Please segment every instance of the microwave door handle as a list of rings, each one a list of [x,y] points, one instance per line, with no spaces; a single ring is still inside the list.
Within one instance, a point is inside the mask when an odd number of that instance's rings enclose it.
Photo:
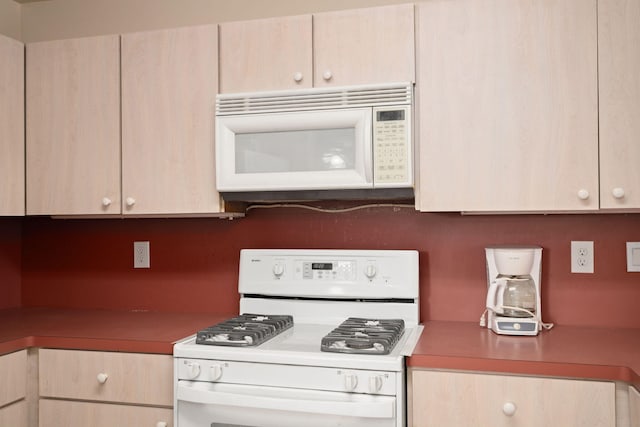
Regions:
[[[240,394],[207,390],[182,386],[178,386],[177,395],[177,400],[186,402],[213,405],[239,406],[240,401],[243,409],[254,408],[276,410],[291,412],[299,412],[330,415],[371,418],[393,418],[395,414],[394,399],[390,398],[383,401],[364,402],[325,400],[313,400],[309,399],[268,397],[249,394]]]

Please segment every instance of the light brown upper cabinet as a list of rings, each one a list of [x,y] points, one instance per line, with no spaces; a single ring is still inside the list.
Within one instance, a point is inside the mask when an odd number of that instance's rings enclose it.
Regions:
[[[640,0],[598,0],[599,104],[600,122],[600,200],[601,208],[610,209],[640,209],[640,23]]]
[[[26,46],[26,120],[27,214],[33,215],[120,214],[120,72],[119,35],[31,43]]]
[[[21,216],[25,214],[24,153],[24,47],[22,43],[4,36],[0,35],[0,216]]]
[[[462,0],[450,1],[436,0],[417,3],[417,88],[419,133],[415,134],[418,147],[419,186],[416,192],[416,207],[422,211],[567,211],[594,210],[599,209],[598,157],[597,0]]]
[[[415,81],[414,16],[414,5],[402,4],[299,16],[240,22],[224,23],[220,25],[220,91],[224,93],[262,91],[313,87],[332,85],[338,86]]]
[[[218,34],[216,24],[122,35],[122,163],[123,215],[184,214],[207,214],[220,212],[220,198],[215,185],[214,132],[215,97],[218,89]]]

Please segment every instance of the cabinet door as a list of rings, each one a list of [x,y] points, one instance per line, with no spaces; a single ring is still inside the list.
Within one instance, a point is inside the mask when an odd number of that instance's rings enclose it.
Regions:
[[[417,207],[423,211],[570,211],[598,209],[598,121],[596,0],[460,0],[421,2],[417,4],[417,88],[419,127],[418,141],[420,178],[416,196]]]
[[[220,200],[215,181],[214,135],[215,96],[217,92],[217,25],[209,25],[122,35],[122,169],[123,211],[124,215],[157,214],[191,214],[216,213],[220,211]]]
[[[15,427],[27,427],[28,422],[27,413],[27,404],[25,400],[23,400],[16,403],[0,408],[0,426]]]
[[[229,93],[263,91],[311,87],[313,81],[312,70],[312,42],[311,15],[286,17],[226,23],[220,24],[220,93]]]
[[[339,86],[347,85],[398,82],[413,82],[415,77],[414,20],[414,4],[405,4],[314,14],[313,19],[314,86],[334,85]]]
[[[173,411],[168,408],[142,407],[133,406],[83,402],[58,400],[40,399],[39,406],[39,427],[142,427],[173,426]]]
[[[601,208],[616,208],[621,209],[640,208],[640,138],[640,47],[640,0],[598,0],[599,109],[600,113],[600,202]]]
[[[97,37],[33,43],[26,46],[26,108],[27,130],[26,152],[27,158],[27,215],[120,214],[120,80],[119,35]]]
[[[631,427],[640,427],[640,393],[633,386],[629,386],[630,413],[630,423]]]
[[[24,47],[22,43],[0,35],[0,175],[0,216],[19,216],[24,215],[25,209],[24,162]]]
[[[413,427],[446,426],[451,427],[486,426],[507,426],[530,427],[553,426],[615,427],[615,383],[609,382],[587,381],[459,373],[413,370],[412,375],[412,395]]]
[[[27,354],[26,349],[6,355],[0,357],[0,407],[19,400],[26,397],[27,371]]]

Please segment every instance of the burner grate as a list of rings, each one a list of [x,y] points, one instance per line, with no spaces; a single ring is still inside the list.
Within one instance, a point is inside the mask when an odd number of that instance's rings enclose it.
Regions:
[[[235,346],[256,346],[268,340],[293,326],[293,317],[288,315],[272,315],[250,314],[243,314],[206,328],[197,332],[196,337],[196,344]]]
[[[404,321],[401,319],[377,319],[355,318],[350,317],[343,322],[323,338],[321,342],[321,351],[345,353],[376,354],[389,354],[398,342],[404,331]]]

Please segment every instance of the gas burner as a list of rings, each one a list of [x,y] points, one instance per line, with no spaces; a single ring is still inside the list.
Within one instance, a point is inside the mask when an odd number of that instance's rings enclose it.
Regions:
[[[256,346],[277,335],[287,329],[293,326],[293,317],[288,315],[271,315],[249,314],[242,314],[242,315],[232,318],[197,332],[195,344],[237,346]]]
[[[321,351],[330,352],[371,354],[389,354],[404,332],[404,321],[401,319],[378,319],[348,318],[326,336],[322,338],[321,345]]]

